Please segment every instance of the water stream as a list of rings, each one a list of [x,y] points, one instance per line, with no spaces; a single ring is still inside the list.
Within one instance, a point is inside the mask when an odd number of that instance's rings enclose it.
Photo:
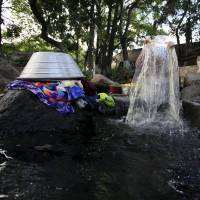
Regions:
[[[169,46],[170,37],[164,36],[156,36],[154,40],[145,44],[140,56],[139,56],[136,67],[136,74],[133,79],[134,83],[136,79],[136,85],[131,88],[130,97],[130,104],[126,120],[129,125],[134,126],[143,125],[152,122],[158,122],[167,124],[180,125],[181,121],[179,115],[180,108],[179,93],[179,78],[178,63],[175,48]]]

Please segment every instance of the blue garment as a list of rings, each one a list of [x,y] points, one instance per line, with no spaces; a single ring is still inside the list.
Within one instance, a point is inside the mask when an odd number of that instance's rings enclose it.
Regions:
[[[84,93],[83,89],[78,86],[74,86],[70,87],[67,87],[66,90],[69,102],[70,101],[72,101],[85,96]]]

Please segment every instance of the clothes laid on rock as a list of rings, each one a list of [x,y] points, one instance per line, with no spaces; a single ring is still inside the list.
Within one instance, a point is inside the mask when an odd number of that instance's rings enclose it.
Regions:
[[[55,109],[59,112],[62,113],[73,113],[74,109],[71,103],[76,100],[84,97],[84,92],[82,88],[78,86],[75,85],[70,87],[64,87],[61,82],[30,82],[19,80],[15,80],[8,85],[8,89],[15,90],[15,89],[26,90],[30,91],[36,95],[42,102]]]
[[[75,111],[72,104],[76,105],[81,109],[96,110],[104,114],[109,114],[113,112],[115,107],[115,102],[112,96],[105,93],[101,93],[97,94],[96,90],[94,85],[89,81],[82,80],[78,85],[76,81],[73,82],[69,80],[69,84],[67,81],[47,82],[30,82],[22,80],[16,80],[8,84],[8,89],[13,90],[27,90],[33,93],[38,97],[40,101],[55,109],[61,113],[72,113]]]

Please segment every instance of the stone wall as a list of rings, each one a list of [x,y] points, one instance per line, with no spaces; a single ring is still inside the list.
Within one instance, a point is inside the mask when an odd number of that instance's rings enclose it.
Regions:
[[[179,68],[180,78],[180,83],[182,88],[188,85],[189,85],[189,81],[188,79],[189,75],[194,74],[198,74],[198,71],[199,69],[197,65],[190,65],[192,66],[187,66],[181,67]]]
[[[197,57],[200,56],[200,42],[194,42],[190,44],[180,44],[180,46],[176,45],[175,46],[178,59],[179,63],[179,66],[181,66],[196,65],[197,63]]]
[[[188,45],[189,44],[180,44],[180,46],[176,45],[175,46],[176,51],[178,59],[179,65],[180,66],[187,66],[196,65],[197,63],[197,57],[200,56],[200,42],[195,42]],[[142,49],[143,48],[138,48],[140,49],[136,49],[130,50],[128,52],[129,58],[131,62],[135,63]],[[113,63],[112,65],[116,68],[123,59],[122,52],[118,54],[113,58]]]

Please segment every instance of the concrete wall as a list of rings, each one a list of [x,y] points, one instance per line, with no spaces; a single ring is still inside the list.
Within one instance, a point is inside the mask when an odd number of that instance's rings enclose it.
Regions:
[[[187,66],[181,67],[179,68],[180,80],[181,87],[183,87],[187,86],[187,80],[188,74],[194,73],[198,73],[198,66],[196,65],[189,65],[191,66]]]
[[[197,65],[197,57],[200,56],[200,42],[195,42],[188,45],[186,44],[181,44],[180,46],[176,45],[175,47],[179,63],[179,66],[186,66],[193,65]],[[142,48],[138,49],[134,49],[130,51],[128,51],[130,62],[131,60],[134,64],[135,63],[142,49]],[[120,53],[113,58],[113,62],[112,66],[115,67],[117,67],[122,60],[123,60],[122,53]]]

